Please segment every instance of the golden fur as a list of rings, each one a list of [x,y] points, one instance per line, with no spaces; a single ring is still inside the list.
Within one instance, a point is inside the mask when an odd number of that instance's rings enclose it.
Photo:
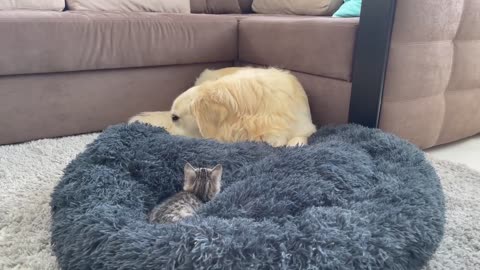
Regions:
[[[170,112],[158,112],[144,113],[132,118],[130,122],[138,121],[164,127],[170,134],[213,139],[224,142],[255,141],[262,141],[276,147],[302,145],[307,144],[307,138],[317,130],[312,122],[308,99],[303,88],[296,78],[288,72],[273,68],[227,68],[218,70],[207,70],[202,73],[193,87],[189,89],[176,98]],[[172,122],[173,115],[176,121]]]

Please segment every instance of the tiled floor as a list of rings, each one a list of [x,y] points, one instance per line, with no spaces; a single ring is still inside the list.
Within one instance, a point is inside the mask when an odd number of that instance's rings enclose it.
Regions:
[[[480,135],[479,135],[457,142],[449,144],[436,147],[425,151],[430,154],[436,158],[465,164],[474,169],[480,171]]]

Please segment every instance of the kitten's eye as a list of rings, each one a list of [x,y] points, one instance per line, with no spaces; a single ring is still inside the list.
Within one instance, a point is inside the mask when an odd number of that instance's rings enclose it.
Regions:
[[[179,116],[175,115],[172,115],[172,121],[175,122],[179,120]]]

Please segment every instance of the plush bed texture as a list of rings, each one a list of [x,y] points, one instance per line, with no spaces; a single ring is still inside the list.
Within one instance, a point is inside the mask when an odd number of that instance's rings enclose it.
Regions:
[[[61,181],[52,195],[52,244],[60,266],[64,269],[412,269],[419,269],[429,260],[442,238],[444,223],[444,198],[437,175],[420,150],[405,141],[379,131],[352,125],[322,128],[310,138],[310,145],[299,148],[273,148],[265,144],[251,143],[223,144],[212,141],[170,136],[162,129],[140,124],[114,126],[108,129],[68,166]],[[221,163],[224,169],[222,192],[199,211],[198,215],[173,225],[148,224],[147,214],[157,203],[181,189],[184,165],[187,160],[195,166],[209,166]]]

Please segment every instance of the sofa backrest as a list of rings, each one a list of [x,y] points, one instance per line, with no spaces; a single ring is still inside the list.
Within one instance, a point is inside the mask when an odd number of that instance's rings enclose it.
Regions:
[[[385,85],[382,110],[380,120],[380,128],[406,138],[424,148],[453,141],[480,133],[480,127],[480,1],[476,0],[402,0],[397,2],[395,19]]]

